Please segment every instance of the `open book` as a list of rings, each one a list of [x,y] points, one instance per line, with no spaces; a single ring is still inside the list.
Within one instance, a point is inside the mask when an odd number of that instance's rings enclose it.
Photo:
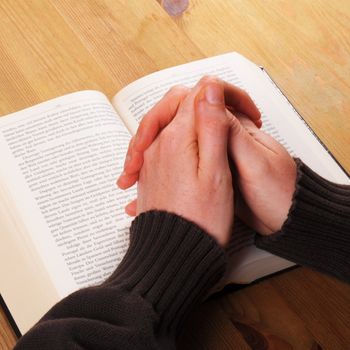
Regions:
[[[132,83],[117,93],[111,102],[99,91],[81,91],[60,97],[0,118],[0,145],[1,149],[0,188],[0,291],[19,329],[23,333],[39,319],[53,304],[76,289],[99,283],[108,277],[122,259],[128,247],[128,228],[132,220],[124,213],[124,206],[137,195],[134,187],[125,192],[116,188],[115,181],[121,171],[128,143],[142,117],[163,95],[172,85],[179,84],[192,86],[205,74],[216,75],[248,91],[262,113],[264,129],[284,145],[291,154],[299,157],[318,173],[335,182],[349,183],[349,178],[312,132],[265,72],[260,68],[237,53],[230,53],[171,68],[151,74]],[[232,261],[224,283],[246,283],[291,266],[292,263],[253,247],[254,233],[241,223],[236,223],[234,231],[234,238],[227,250]]]

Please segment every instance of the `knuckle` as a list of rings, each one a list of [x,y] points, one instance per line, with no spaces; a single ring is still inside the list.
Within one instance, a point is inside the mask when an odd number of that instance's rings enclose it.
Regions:
[[[204,121],[204,126],[209,133],[214,132],[212,133],[218,132],[218,131],[227,129],[228,130],[231,126],[230,122],[227,118],[223,118],[217,117],[218,118],[213,117],[215,118],[205,118]]]
[[[219,81],[219,78],[217,76],[213,75],[204,75],[200,80],[200,84],[205,84],[211,82],[215,82]]]
[[[153,149],[154,148],[152,144],[144,153],[144,159],[143,168],[145,168],[149,163],[152,158],[153,152],[154,152]]]
[[[187,95],[190,90],[189,88],[183,85],[175,85],[168,90],[167,95],[178,96]]]
[[[242,125],[238,119],[233,115],[231,113],[227,113],[227,116],[229,117],[226,118],[227,126],[232,130],[236,132],[238,132],[242,129]]]
[[[173,148],[171,147],[178,144],[179,134],[178,130],[175,129],[177,128],[172,127],[168,127],[164,129],[160,135],[160,139],[161,147]]]
[[[220,172],[216,172],[207,178],[207,185],[210,190],[211,193],[215,193],[219,191],[225,190],[225,192],[232,190],[232,179],[229,169],[228,171]]]

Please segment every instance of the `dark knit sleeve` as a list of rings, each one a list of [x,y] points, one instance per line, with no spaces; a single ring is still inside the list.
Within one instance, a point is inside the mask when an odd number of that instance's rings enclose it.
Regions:
[[[222,276],[225,268],[225,257],[223,249],[209,236],[196,225],[178,216],[161,211],[152,211],[140,215],[134,220],[130,232],[130,246],[124,259],[110,278],[101,285],[80,290],[67,297],[53,307],[18,343],[16,349],[102,349],[175,349],[175,338],[179,328],[190,309],[205,297],[208,292]]]
[[[319,176],[307,166],[299,160],[296,160],[298,171],[295,193],[288,217],[280,231],[270,236],[264,237],[260,236],[255,239],[258,247],[302,265],[309,266],[350,282],[350,186],[337,184],[328,181]]]

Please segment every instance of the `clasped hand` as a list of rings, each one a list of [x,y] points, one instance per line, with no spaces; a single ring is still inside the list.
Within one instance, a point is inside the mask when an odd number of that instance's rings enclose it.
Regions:
[[[135,136],[130,141],[123,172],[117,182],[119,187],[125,189],[138,182],[137,199],[126,207],[126,211],[132,216],[152,209],[163,210],[174,213],[194,222],[216,239],[219,244],[224,245],[229,241],[232,230],[234,211],[247,225],[264,235],[279,231],[287,217],[295,188],[296,170],[295,162],[279,143],[260,129],[262,124],[260,112],[246,92],[214,77],[204,77],[191,89],[179,86],[171,89],[144,117]]]

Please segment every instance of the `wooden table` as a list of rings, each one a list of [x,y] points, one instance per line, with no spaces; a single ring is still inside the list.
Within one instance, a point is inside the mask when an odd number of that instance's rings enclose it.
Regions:
[[[312,127],[345,168],[350,171],[350,5],[341,0],[285,1],[192,0],[188,9],[182,17],[171,19],[156,0],[97,0],[93,1],[45,0],[1,0],[0,8],[0,115],[9,113],[62,94],[81,89],[100,89],[110,97],[120,88],[136,78],[156,70],[203,57],[230,51],[238,51],[266,68]],[[305,268],[297,268],[262,281],[237,292],[229,291],[203,304],[190,319],[179,341],[179,349],[322,349],[337,350],[350,348],[350,285]],[[15,336],[2,310],[0,310],[0,349],[10,349],[15,341]]]

